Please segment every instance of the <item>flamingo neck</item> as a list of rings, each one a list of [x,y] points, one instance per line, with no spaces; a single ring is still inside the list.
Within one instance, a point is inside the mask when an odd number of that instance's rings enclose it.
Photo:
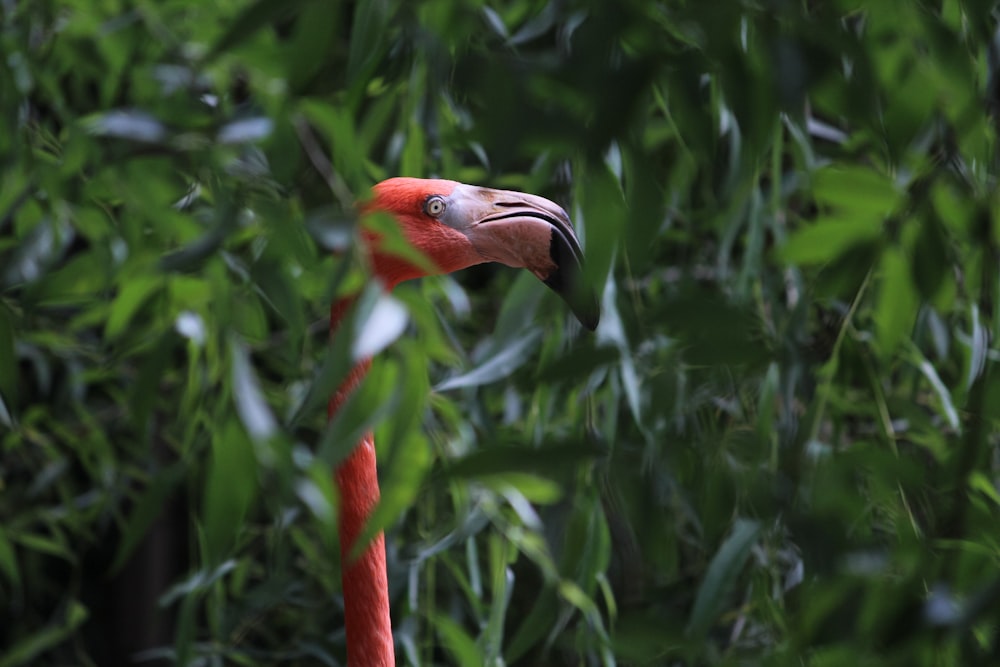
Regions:
[[[339,527],[348,663],[353,667],[395,667],[395,660],[389,606],[384,534],[380,531],[357,558],[351,559],[352,550],[380,496],[373,435],[367,432],[348,458],[336,468],[335,477],[341,500]],[[366,374],[370,366],[370,360],[364,359],[353,368],[344,382],[331,398],[328,405],[328,415],[332,418]],[[349,298],[336,302],[331,309],[331,333],[335,330],[353,300]]]

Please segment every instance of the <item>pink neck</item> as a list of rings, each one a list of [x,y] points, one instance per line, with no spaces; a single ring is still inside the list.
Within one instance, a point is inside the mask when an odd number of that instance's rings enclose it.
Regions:
[[[394,667],[395,663],[389,604],[384,537],[383,533],[379,532],[359,557],[352,561],[350,554],[380,496],[373,436],[368,432],[352,453],[334,472],[341,499],[339,530],[348,660],[351,667]],[[363,378],[370,366],[370,359],[358,363],[328,402],[328,415],[332,417]],[[331,312],[331,332],[335,329],[353,300],[343,299],[333,305]]]

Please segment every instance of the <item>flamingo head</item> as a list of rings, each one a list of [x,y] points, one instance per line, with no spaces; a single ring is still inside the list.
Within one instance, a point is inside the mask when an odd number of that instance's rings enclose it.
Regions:
[[[377,233],[366,235],[374,273],[390,287],[402,281],[434,273],[448,273],[484,262],[497,262],[513,267],[526,268],[563,298],[583,325],[592,331],[598,325],[600,311],[595,294],[583,281],[583,252],[569,217],[560,206],[542,197],[518,192],[468,185],[448,180],[408,178],[391,178],[374,186],[372,199],[365,207],[366,212],[385,211],[394,217],[407,241],[427,259],[417,264],[385,250]]]

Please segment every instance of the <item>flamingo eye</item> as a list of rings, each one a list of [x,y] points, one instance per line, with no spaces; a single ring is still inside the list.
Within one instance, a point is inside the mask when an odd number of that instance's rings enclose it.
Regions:
[[[428,197],[425,203],[424,208],[425,213],[436,218],[442,215],[446,208],[446,202],[442,197],[435,195]]]

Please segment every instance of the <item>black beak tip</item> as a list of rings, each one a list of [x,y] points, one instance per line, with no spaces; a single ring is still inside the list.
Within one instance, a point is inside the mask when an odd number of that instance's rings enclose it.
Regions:
[[[564,299],[582,326],[591,331],[595,331],[600,321],[600,304],[594,290],[586,283],[583,270],[583,255],[574,235],[568,237],[553,225],[550,246],[550,256],[556,268],[542,281]]]
[[[601,319],[601,304],[593,288],[588,284],[583,272],[583,252],[565,212],[563,211],[562,220],[549,220],[551,236],[549,243],[549,256],[554,267],[542,281],[565,300],[581,325],[594,332]]]
[[[591,331],[595,331],[600,321],[600,308],[599,303],[593,291],[582,284],[581,277],[577,271],[568,273],[559,267],[543,282],[565,300],[573,313],[582,326]]]
[[[580,324],[591,332],[595,331],[600,321],[600,311],[595,299],[595,301],[588,311],[573,310]]]

